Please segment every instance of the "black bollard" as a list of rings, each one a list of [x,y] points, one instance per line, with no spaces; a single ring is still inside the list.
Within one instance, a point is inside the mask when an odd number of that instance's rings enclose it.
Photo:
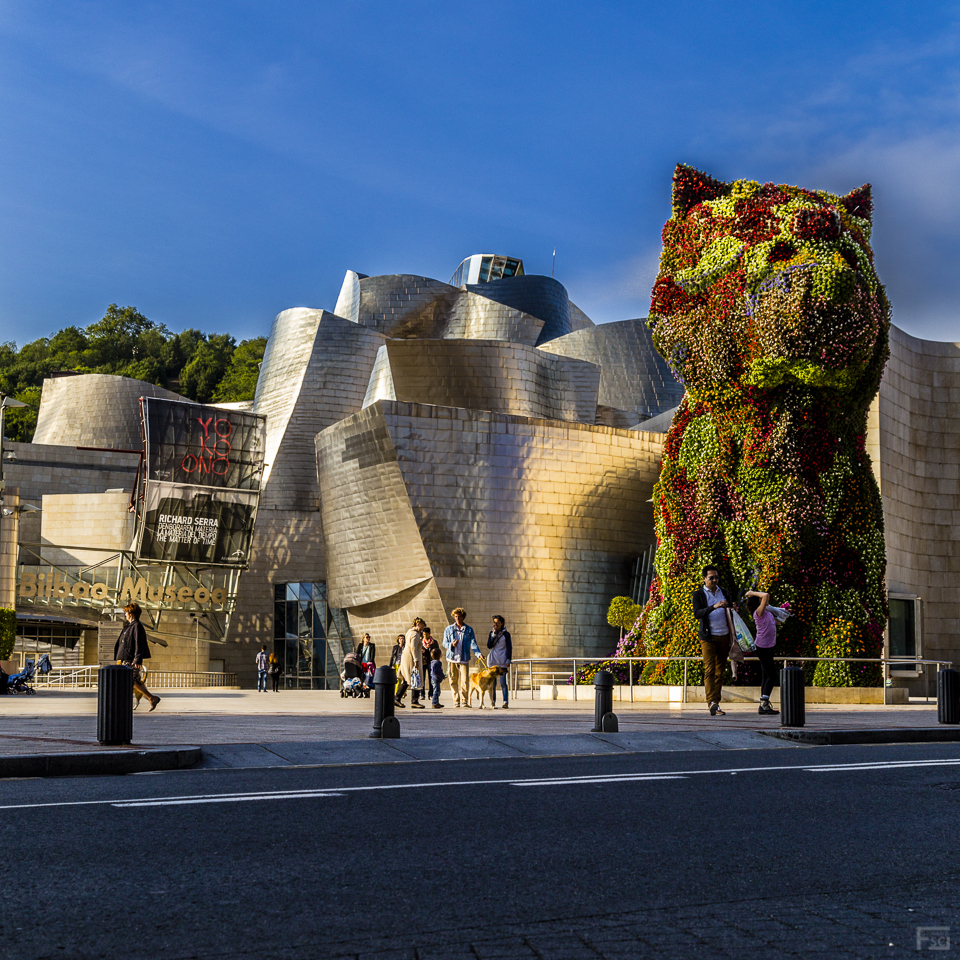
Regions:
[[[948,668],[937,671],[937,680],[938,722],[942,724],[960,724],[960,671]]]
[[[805,723],[805,705],[804,676],[802,668],[786,666],[781,669],[780,676],[780,693],[781,727],[802,727]]]
[[[595,688],[595,724],[591,732],[618,732],[618,721],[616,716],[613,712],[613,693],[614,679],[612,674],[606,670],[599,670],[594,679]]]
[[[400,729],[399,722],[395,716],[395,708],[396,672],[392,667],[386,666],[377,667],[374,677],[375,698],[374,723],[373,731],[369,734],[369,738],[390,739],[400,738]]]
[[[105,665],[98,670],[98,697],[97,738],[100,743],[106,745],[130,744],[132,740],[133,714],[133,694],[134,672],[131,668],[119,665]]]

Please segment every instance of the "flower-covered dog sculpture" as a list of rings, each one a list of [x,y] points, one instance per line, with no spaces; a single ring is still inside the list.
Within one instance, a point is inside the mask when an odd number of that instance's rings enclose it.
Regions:
[[[718,565],[728,586],[769,591],[777,604],[789,600],[793,616],[781,629],[781,650],[820,657],[880,657],[887,610],[884,586],[885,556],[880,495],[865,447],[867,411],[878,389],[888,352],[889,306],[874,269],[870,240],[872,203],[869,185],[842,197],[788,186],[742,181],[723,183],[681,164],[675,171],[671,219],[664,226],[660,271],[653,290],[649,323],[656,345],[686,392],[666,439],[661,474],[654,491],[657,549],[654,581],[640,627],[647,655],[700,655],[691,601],[706,562]],[[863,685],[879,682],[878,666],[823,662],[815,669],[814,684]],[[678,682],[681,670],[661,664],[646,669],[648,682]]]

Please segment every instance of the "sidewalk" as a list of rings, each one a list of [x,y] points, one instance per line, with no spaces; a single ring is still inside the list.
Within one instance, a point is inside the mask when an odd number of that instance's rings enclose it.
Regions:
[[[135,770],[143,770],[148,753],[164,769],[184,767],[194,755],[180,748],[202,748],[201,767],[388,762],[471,757],[568,756],[615,752],[796,747],[803,742],[830,742],[830,737],[875,737],[872,742],[928,740],[933,736],[960,736],[960,728],[937,726],[936,705],[808,705],[800,743],[767,735],[781,730],[778,717],[760,717],[754,704],[725,703],[726,717],[710,717],[703,704],[676,705],[615,703],[620,733],[592,735],[593,701],[513,700],[509,709],[397,709],[402,732],[400,741],[371,741],[373,699],[344,699],[335,691],[288,691],[277,694],[222,690],[169,690],[153,714],[142,707],[134,715],[134,744],[130,747],[102,748],[96,741],[96,691],[41,691],[34,697],[5,697],[0,702],[0,776],[44,775],[24,772],[26,759],[61,755],[64,769],[80,773],[86,754],[91,772],[120,772],[114,760],[107,771],[98,758],[125,754],[139,757]]]

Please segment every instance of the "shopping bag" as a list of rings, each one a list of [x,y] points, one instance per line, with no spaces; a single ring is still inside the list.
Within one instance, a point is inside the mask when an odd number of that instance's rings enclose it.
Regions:
[[[735,638],[740,649],[746,653],[751,653],[756,651],[756,643],[748,627],[736,611],[731,611],[731,615]]]

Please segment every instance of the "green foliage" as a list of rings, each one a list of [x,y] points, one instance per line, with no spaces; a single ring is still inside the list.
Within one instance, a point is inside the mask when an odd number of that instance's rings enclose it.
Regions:
[[[180,386],[186,395],[201,402],[209,402],[228,368],[235,348],[235,338],[225,334],[217,334],[200,343],[188,364],[183,368],[180,378]]]
[[[228,369],[214,392],[213,399],[217,402],[231,402],[253,400],[259,373],[260,364],[263,358],[267,340],[266,336],[242,342],[234,350]]]
[[[32,386],[21,391],[15,398],[27,404],[24,408],[7,408],[4,415],[4,436],[12,441],[27,442],[32,437],[36,425],[42,391],[40,387]]]
[[[618,628],[622,631],[630,630],[642,611],[642,607],[636,604],[628,597],[621,596],[613,598],[608,609],[607,620],[610,625]]]
[[[0,608],[0,660],[5,660],[10,659],[15,645],[16,631],[16,614],[15,610],[7,608]]]
[[[194,328],[174,333],[140,313],[135,307],[110,304],[102,318],[84,329],[68,325],[49,338],[40,338],[19,347],[13,342],[0,343],[0,392],[25,402],[27,407],[6,410],[3,434],[10,440],[25,442],[33,439],[43,380],[57,372],[102,373],[124,376],[163,386],[193,400],[204,402],[226,402],[252,399],[266,343],[264,336],[237,344],[229,334],[208,335]]]

